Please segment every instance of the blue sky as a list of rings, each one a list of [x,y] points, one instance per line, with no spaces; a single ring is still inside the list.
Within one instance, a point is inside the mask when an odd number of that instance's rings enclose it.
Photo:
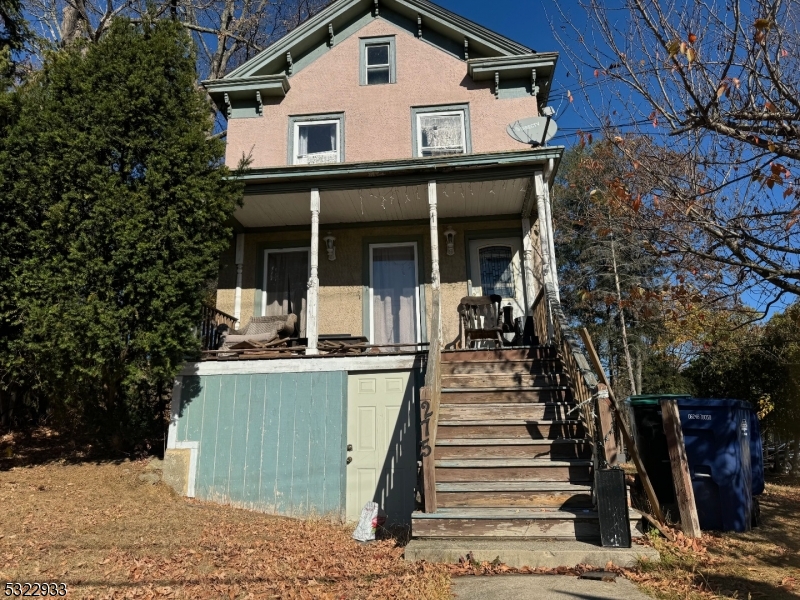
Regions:
[[[574,130],[591,126],[569,103],[566,98],[566,90],[576,86],[575,78],[568,75],[569,68],[563,50],[553,36],[550,20],[558,29],[561,16],[552,0],[432,0],[437,4],[496,32],[540,52],[558,51],[561,55],[549,104],[558,110],[557,122],[561,131],[550,144],[570,146],[577,140]],[[568,5],[573,4],[572,0],[567,0],[568,9],[562,6],[562,10],[569,14],[574,25],[585,21],[585,17],[579,7]],[[571,89],[577,103],[581,98],[576,94],[577,89]]]

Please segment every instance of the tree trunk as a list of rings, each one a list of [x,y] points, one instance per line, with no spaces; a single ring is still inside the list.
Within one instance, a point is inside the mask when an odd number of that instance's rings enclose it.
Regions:
[[[789,450],[790,444],[787,444],[787,456],[789,468],[789,474],[797,476],[800,475],[800,456],[798,456],[798,450],[800,450],[800,438],[795,438],[791,444],[791,459],[789,456],[790,451]]]
[[[628,342],[626,323],[622,303],[621,288],[617,264],[614,236],[612,232],[611,237],[611,249],[612,261],[618,304],[618,308],[621,326],[623,347],[626,360],[631,390],[631,395],[637,395],[637,390]]]
[[[642,353],[640,345],[634,345],[635,357],[635,365],[636,387],[640,394],[642,393],[643,387],[642,383],[643,365]]]

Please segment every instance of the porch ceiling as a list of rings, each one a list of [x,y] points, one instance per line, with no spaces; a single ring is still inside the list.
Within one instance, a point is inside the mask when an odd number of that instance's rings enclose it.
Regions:
[[[396,185],[389,187],[363,187],[352,189],[320,190],[321,203],[320,224],[361,223],[387,221],[428,220],[427,185]],[[437,184],[438,215],[440,219],[453,218],[521,214],[533,182],[529,177],[482,181],[456,181]],[[235,217],[244,228],[251,229],[305,225],[310,223],[310,192],[246,195],[243,207],[236,210]]]

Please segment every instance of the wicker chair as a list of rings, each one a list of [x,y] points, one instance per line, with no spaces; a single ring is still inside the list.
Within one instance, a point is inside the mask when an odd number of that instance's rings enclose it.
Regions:
[[[231,333],[227,328],[221,333],[219,350],[231,349],[240,344],[246,343],[254,346],[266,344],[279,340],[287,340],[296,334],[297,314],[275,316],[253,317],[245,328],[237,333]]]

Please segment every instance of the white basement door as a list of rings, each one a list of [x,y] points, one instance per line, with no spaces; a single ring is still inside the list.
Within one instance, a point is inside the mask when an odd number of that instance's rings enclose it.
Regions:
[[[347,457],[353,460],[347,465],[346,512],[348,521],[357,521],[365,502],[375,501],[386,511],[389,523],[410,524],[414,503],[416,476],[415,390],[411,372],[352,373],[348,379],[348,402]]]

